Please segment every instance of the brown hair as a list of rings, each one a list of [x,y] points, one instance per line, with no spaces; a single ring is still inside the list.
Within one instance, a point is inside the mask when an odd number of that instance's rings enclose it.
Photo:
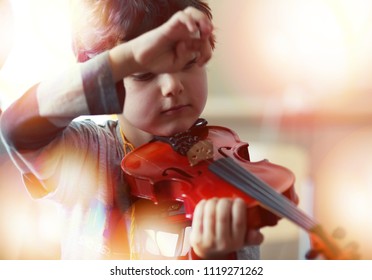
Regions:
[[[210,8],[207,3],[200,0],[157,0],[153,1],[145,0],[75,0],[72,4],[72,35],[73,49],[78,61],[83,62],[100,53],[113,47],[118,44],[132,39],[146,32],[159,26],[165,22],[176,12],[190,6],[194,7],[200,10],[208,16],[212,21],[212,16]],[[210,41],[213,49],[215,42],[214,36]]]

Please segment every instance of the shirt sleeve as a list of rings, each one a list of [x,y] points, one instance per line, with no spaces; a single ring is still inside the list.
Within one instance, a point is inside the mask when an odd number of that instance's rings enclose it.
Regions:
[[[84,115],[114,114],[121,113],[123,108],[125,92],[123,82],[116,84],[114,83],[109,63],[108,52],[105,52],[84,63],[75,65],[65,71],[59,76],[38,84],[32,87],[19,99],[10,106],[3,114],[1,122],[1,130],[3,138],[7,145],[18,150],[34,150],[43,147],[60,134],[63,129],[75,118]]]
[[[84,63],[76,64],[62,72],[58,76],[33,86],[20,98],[13,103],[2,115],[0,121],[1,139],[4,143],[11,158],[22,174],[26,185],[32,185],[34,190],[30,192],[35,197],[41,197],[49,192],[48,178],[56,177],[58,163],[64,155],[60,151],[60,145],[64,144],[62,135],[73,119],[82,115],[90,115],[113,114],[121,113],[123,108],[125,92],[123,82],[115,84],[112,75],[109,63],[108,52],[105,52]],[[36,168],[41,165],[40,158],[45,159],[48,152],[48,168]]]

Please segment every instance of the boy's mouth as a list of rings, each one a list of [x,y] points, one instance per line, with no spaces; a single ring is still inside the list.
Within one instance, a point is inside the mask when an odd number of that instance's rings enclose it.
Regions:
[[[191,105],[187,104],[185,105],[181,105],[173,106],[168,109],[162,111],[162,114],[166,114],[167,115],[171,114],[175,114],[182,111],[190,106]]]

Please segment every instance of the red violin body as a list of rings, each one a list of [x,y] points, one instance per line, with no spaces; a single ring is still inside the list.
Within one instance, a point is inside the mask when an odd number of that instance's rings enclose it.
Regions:
[[[247,223],[249,227],[258,228],[269,225],[275,225],[279,217],[266,209],[248,194],[222,179],[208,168],[221,158],[231,158],[239,165],[266,183],[277,192],[296,202],[297,198],[294,191],[294,174],[284,167],[273,164],[266,160],[255,162],[250,161],[247,143],[241,142],[236,133],[225,127],[203,125],[199,127],[197,126],[188,131],[188,136],[199,141],[207,141],[213,143],[213,153],[211,159],[201,161],[191,167],[188,157],[181,153],[176,151],[172,145],[163,140],[155,140],[136,149],[122,160],[122,168],[131,187],[131,191],[134,196],[151,200],[155,203],[167,201],[180,201],[184,203],[187,217],[191,219],[196,204],[203,199],[218,197],[243,198],[247,205],[248,217]],[[175,141],[182,142],[184,137]]]
[[[253,229],[276,224],[280,218],[285,217],[309,233],[312,246],[306,258],[315,258],[319,256],[328,259],[358,259],[359,255],[356,250],[357,246],[348,246],[343,250],[336,244],[335,240],[324,231],[322,226],[297,207],[297,197],[294,191],[294,176],[291,171],[281,166],[273,164],[266,160],[251,162],[249,156],[247,143],[241,142],[237,134],[228,128],[217,126],[208,126],[205,121],[201,119],[189,130],[171,137],[155,137],[154,141],[137,148],[122,160],[122,169],[131,188],[132,195],[149,200],[156,204],[161,203],[178,201],[184,204],[187,218],[191,219],[196,205],[201,200],[215,197],[224,198],[242,198],[247,206],[247,225]]]

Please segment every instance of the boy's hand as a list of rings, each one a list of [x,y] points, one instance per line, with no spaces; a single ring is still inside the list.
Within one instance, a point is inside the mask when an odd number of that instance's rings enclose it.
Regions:
[[[215,198],[207,200],[203,200],[198,203],[195,209],[193,216],[192,230],[190,238],[191,245],[194,251],[200,258],[207,259],[223,258],[230,253],[234,252],[248,245],[259,245],[263,240],[263,235],[257,230],[248,229],[247,224],[247,211],[245,203],[242,199]]]
[[[115,80],[120,80],[125,76],[137,72],[150,72],[154,73],[175,72],[180,70],[191,60],[196,58],[198,65],[202,65],[210,59],[212,52],[212,47],[210,43],[210,37],[212,36],[213,28],[212,24],[207,15],[193,7],[189,7],[184,10],[180,11],[175,14],[164,24],[128,42],[111,49],[111,61]],[[124,59],[127,63],[123,63]]]
[[[191,60],[197,58],[198,65],[202,65],[210,59],[212,50],[209,40],[213,30],[212,24],[206,15],[193,7],[189,7],[184,10],[176,13],[163,25],[141,36],[132,42],[132,51],[136,62],[145,67],[147,71],[157,73],[177,71],[181,69]]]

